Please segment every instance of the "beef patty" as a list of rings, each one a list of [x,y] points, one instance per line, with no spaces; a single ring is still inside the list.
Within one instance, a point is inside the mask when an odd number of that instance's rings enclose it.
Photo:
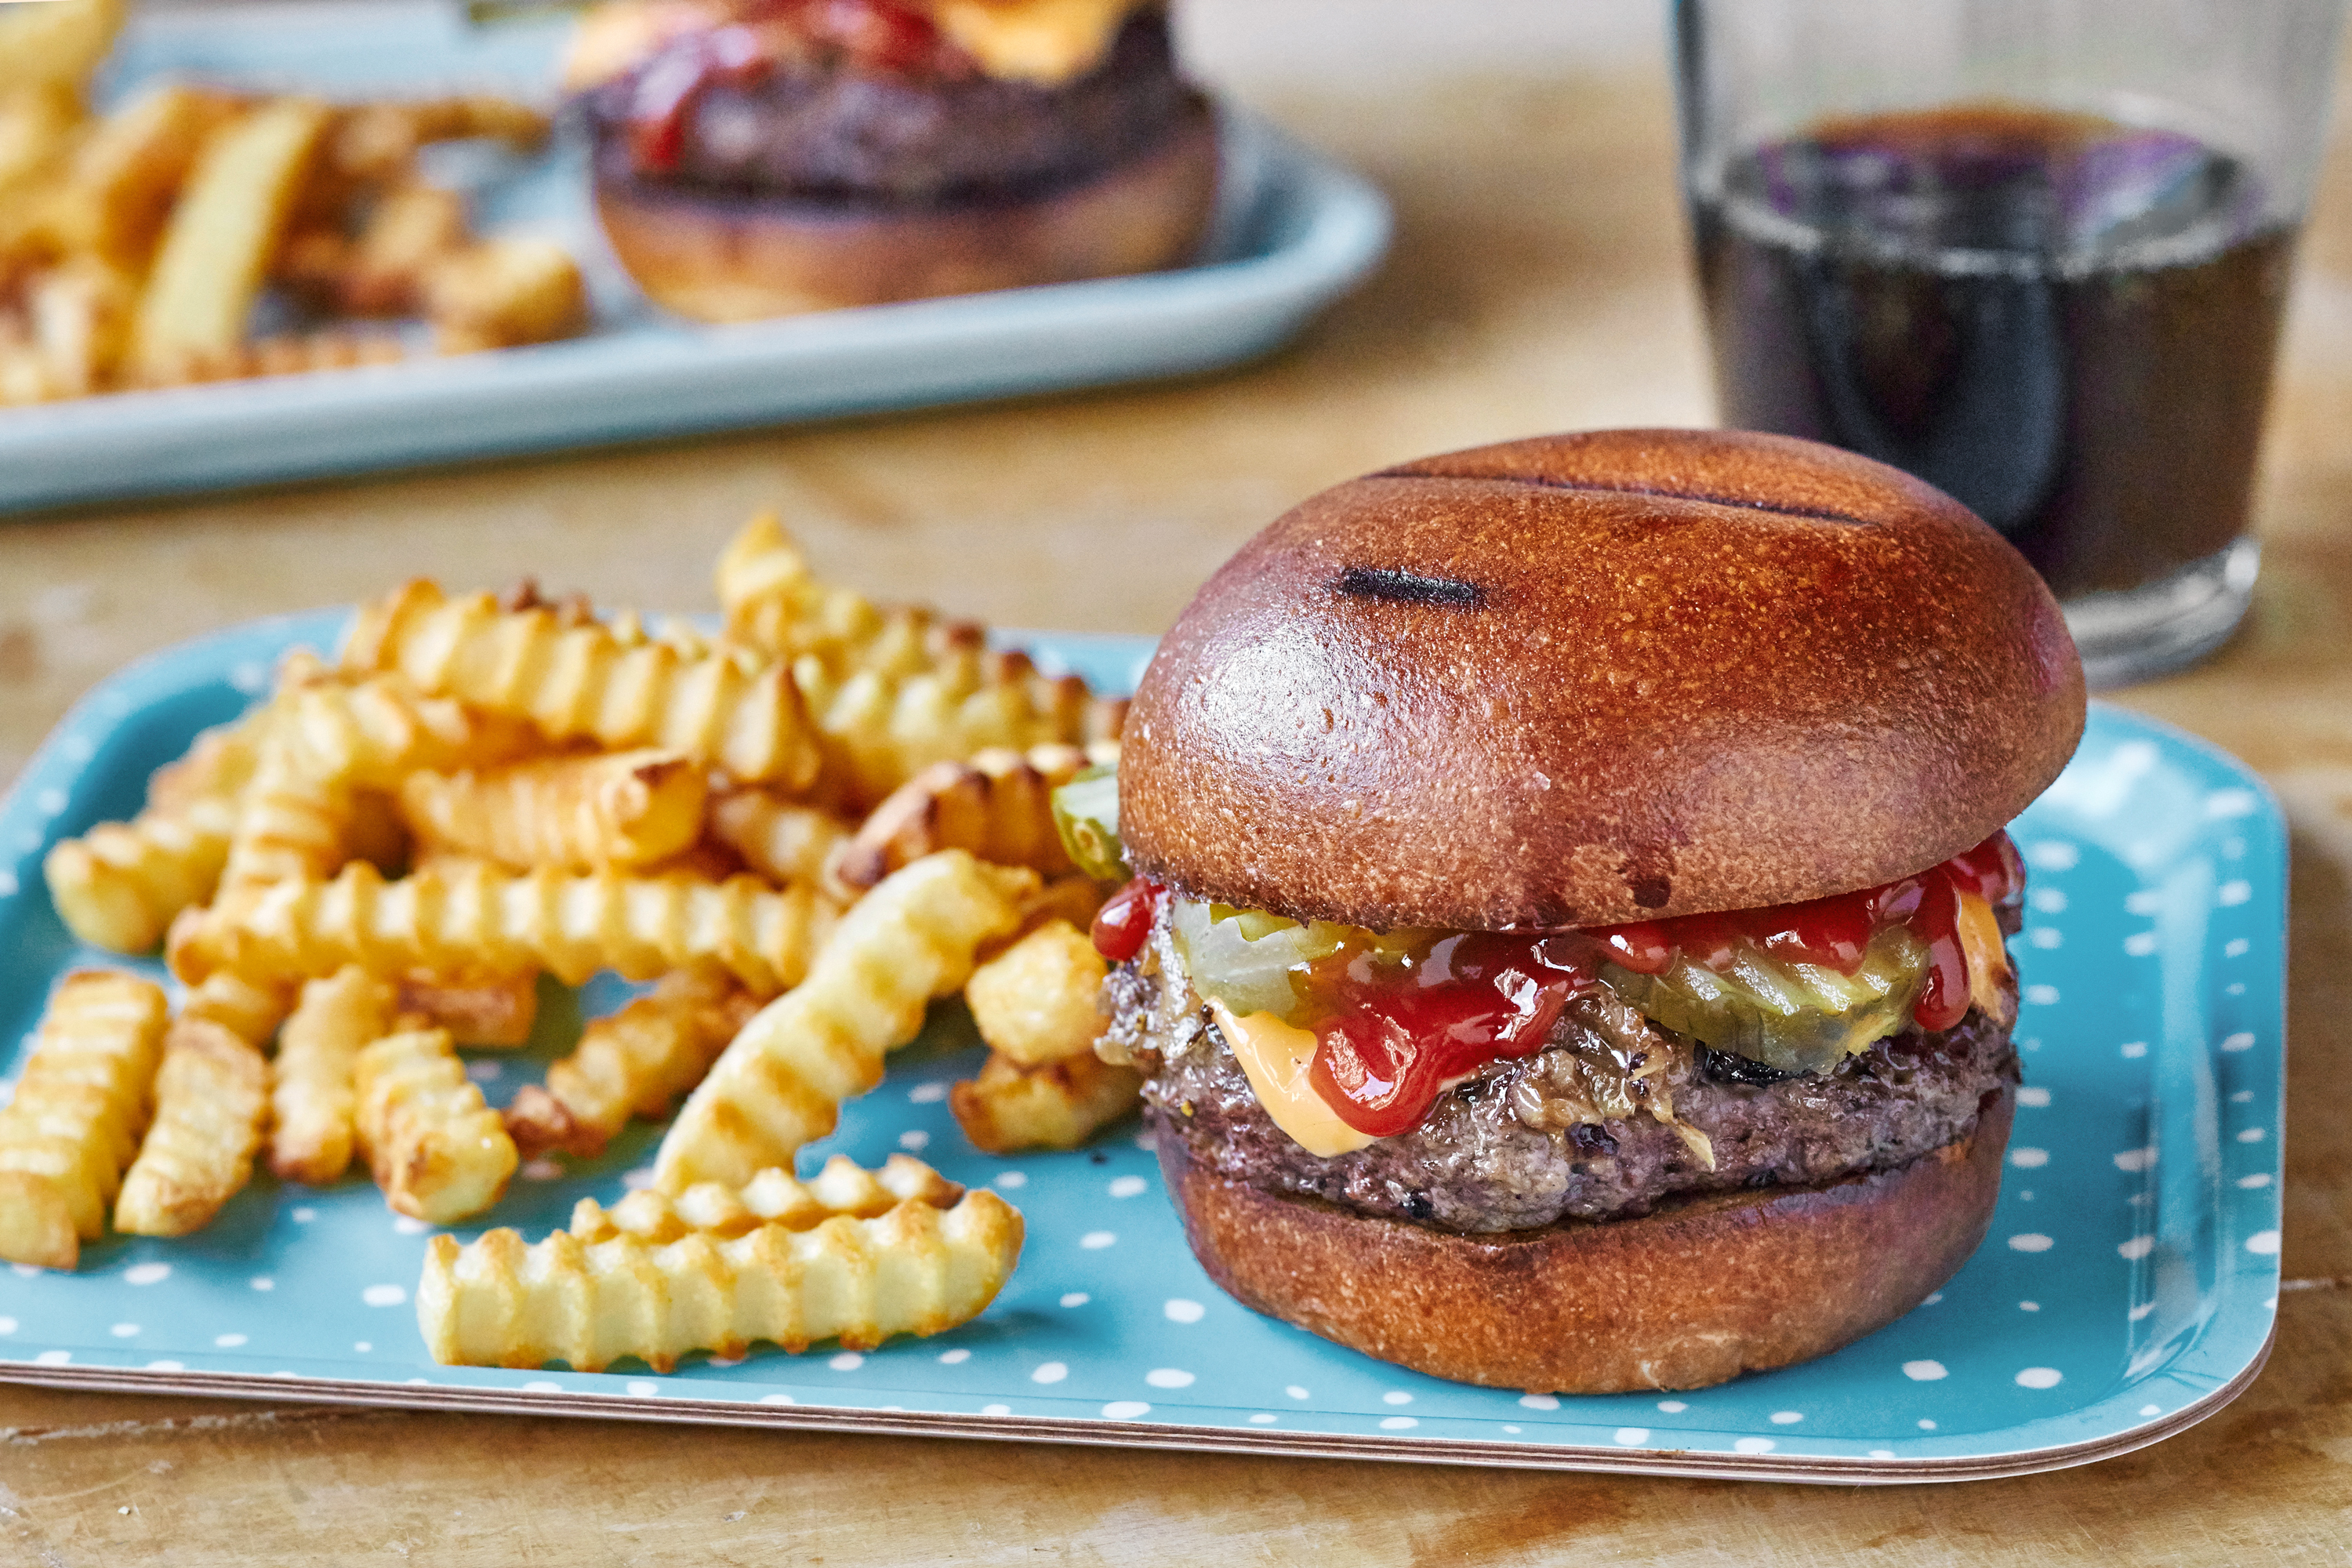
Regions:
[[[1987,1099],[2021,1077],[2006,1027],[1975,1009],[1949,1032],[1911,1031],[1884,1039],[1826,1074],[1787,1076],[1672,1040],[1662,1079],[1677,1121],[1705,1136],[1694,1141],[1646,1111],[1556,1128],[1531,1112],[1595,1046],[1588,1024],[1565,1015],[1540,1052],[1494,1062],[1441,1096],[1418,1129],[1329,1159],[1311,1155],[1274,1124],[1177,962],[1163,923],[1141,955],[1114,970],[1106,990],[1114,1016],[1108,1043],[1147,1069],[1144,1099],[1159,1136],[1181,1138],[1192,1158],[1222,1175],[1277,1194],[1314,1196],[1355,1211],[1464,1233],[1535,1228],[1564,1218],[1600,1219],[1641,1215],[1670,1194],[1828,1182],[1852,1173],[1895,1168],[1970,1132]]]
[[[674,168],[656,177],[635,166],[627,130],[639,79],[662,68],[666,50],[585,95],[581,106],[594,133],[598,177],[729,194],[790,196],[850,203],[950,204],[1030,195],[1080,182],[1150,148],[1199,111],[1200,100],[1176,73],[1164,10],[1151,6],[1129,16],[1102,65],[1080,79],[1052,88],[985,77],[927,78],[864,69],[841,62],[783,66],[751,86],[713,83],[693,99]]]

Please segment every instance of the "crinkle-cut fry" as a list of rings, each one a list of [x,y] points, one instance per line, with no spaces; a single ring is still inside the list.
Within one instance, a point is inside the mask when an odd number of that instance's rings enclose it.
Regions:
[[[1139,1103],[1142,1076],[1132,1068],[1107,1063],[1089,1054],[1024,1067],[993,1050],[976,1079],[955,1083],[950,1092],[950,1110],[971,1143],[984,1151],[1001,1155],[1031,1149],[1065,1150],[1078,1147],[1103,1128],[1132,1111]]]
[[[686,660],[660,643],[625,649],[601,624],[567,626],[548,608],[503,611],[487,593],[450,599],[430,582],[419,580],[362,610],[342,656],[348,669],[400,671],[430,693],[458,698],[488,710],[529,719],[551,739],[592,738],[608,750],[657,745],[724,768],[738,780],[803,787],[814,779],[819,756],[797,689],[781,666],[751,670],[730,656]]]
[[[257,1047],[218,1024],[183,1018],[170,1028],[155,1082],[155,1113],[115,1203],[114,1229],[126,1234],[166,1237],[189,1234],[205,1226],[247,1182],[269,1105],[268,1064]]]
[[[1087,934],[1067,921],[1055,918],[974,969],[964,994],[981,1036],[996,1053],[1024,1068],[1089,1054],[1107,1023],[1098,1005],[1108,966]]]
[[[728,1239],[769,1224],[805,1231],[840,1215],[860,1219],[877,1217],[902,1202],[921,1202],[944,1210],[958,1202],[967,1190],[907,1153],[893,1153],[878,1172],[865,1170],[839,1153],[830,1158],[817,1177],[804,1184],[780,1168],[766,1169],[740,1189],[715,1183],[698,1184],[674,1197],[648,1188],[631,1193],[607,1210],[589,1197],[578,1201],[568,1229],[584,1242],[595,1243],[624,1235],[662,1245],[696,1232]]]
[[[293,97],[271,99],[206,137],[163,235],[138,314],[132,355],[140,366],[162,366],[182,353],[226,354],[242,345],[249,312],[332,112],[322,101]]]
[[[446,1030],[402,1030],[362,1047],[353,1062],[356,1139],[389,1205],[396,1212],[434,1224],[447,1225],[484,1211],[499,1201],[520,1160],[498,1112],[489,1109],[467,1075]]]
[[[572,1053],[549,1066],[544,1086],[524,1086],[505,1112],[509,1133],[527,1156],[557,1148],[582,1158],[597,1156],[633,1116],[648,1120],[666,1114],[675,1099],[693,1089],[757,1007],[723,968],[699,963],[665,977],[649,995],[633,1001],[613,1016],[590,1022]]]
[[[887,1051],[913,1039],[922,1027],[927,1004],[962,988],[982,944],[1019,925],[1022,901],[1037,885],[1034,871],[986,866],[959,849],[926,858],[887,879],[844,916],[801,985],[761,1010],[730,1044],[665,1134],[655,1162],[655,1185],[673,1194],[703,1180],[742,1185],[766,1166],[788,1166],[798,1148],[835,1129],[842,1101],[879,1083]]]
[[[814,653],[833,664],[878,634],[882,613],[863,595],[817,581],[804,557],[773,513],[764,512],[751,518],[722,551],[715,569],[717,592],[725,615],[728,638],[779,663]]]
[[[795,1353],[829,1338],[850,1349],[871,1350],[896,1334],[931,1335],[976,1318],[993,1300],[1017,1262],[1024,1230],[1020,1214],[991,1192],[981,1189],[944,1211],[922,1201],[903,1202],[875,1219],[837,1216],[803,1232],[768,1225],[727,1240],[696,1233],[662,1246],[624,1236],[591,1245],[562,1230],[528,1247],[512,1229],[495,1229],[463,1247],[450,1236],[433,1237],[417,1294],[418,1322],[429,1352],[442,1363],[534,1367],[559,1359],[585,1373],[633,1355],[665,1372],[693,1350],[739,1356],[755,1341],[771,1341]]]
[[[241,719],[201,731],[184,756],[156,770],[149,780],[146,808],[153,812],[180,813],[203,800],[231,800],[246,787],[258,768],[264,744],[272,732],[278,710],[274,700],[249,710]]]
[[[815,883],[824,875],[830,857],[850,836],[850,828],[840,818],[818,807],[792,803],[765,789],[753,786],[731,790],[709,800],[707,825],[711,837],[738,855],[754,871],[779,884]]]
[[[698,838],[709,787],[707,772],[679,752],[643,749],[623,752],[546,758],[451,773],[418,771],[403,782],[398,797],[402,816],[415,838],[436,851],[472,855],[522,869],[541,866],[570,869],[644,867],[683,852]]]
[[[312,774],[379,789],[394,789],[415,769],[448,770],[492,766],[545,750],[545,743],[535,729],[521,718],[478,712],[454,698],[425,696],[408,679],[393,671],[353,678],[337,672],[306,671],[289,680],[281,700],[286,743]]]
[[[1027,866],[1050,879],[1073,869],[1052,814],[1051,793],[1088,765],[1116,764],[1118,742],[1109,740],[1081,747],[1056,742],[1034,747],[1024,753],[1003,749],[986,749],[963,761],[943,761],[928,766],[875,807],[829,868],[842,887],[862,890],[915,859],[941,848],[961,847],[992,863]]]
[[[264,704],[236,721],[203,731],[183,758],[156,771],[149,782],[147,807],[129,823],[100,823],[80,838],[59,840],[44,862],[45,877],[59,916],[79,939],[122,953],[151,952],[180,910],[210,900],[222,872],[237,820],[236,798],[253,778],[275,709]]]
[[[634,608],[617,611],[606,624],[618,644],[626,647],[659,643],[669,647],[683,658],[699,658],[716,656],[730,657],[753,670],[769,661],[751,649],[724,639],[713,639],[685,618],[667,616],[649,625]]]
[[[266,1047],[294,1008],[298,989],[291,982],[252,979],[225,969],[215,973],[190,991],[181,1008],[181,1021],[202,1021],[220,1026],[257,1047]]]
[[[52,994],[11,1100],[0,1113],[0,1255],[15,1263],[68,1269],[78,1262],[79,1242],[102,1235],[107,1213],[147,1125],[169,1012],[163,991],[150,982],[117,971],[80,971],[68,975]]]
[[[234,805],[224,799],[204,796],[180,810],[144,812],[129,823],[100,823],[81,837],[58,840],[44,859],[44,874],[59,917],[80,941],[124,953],[151,952],[177,914],[211,898],[226,864],[236,819]]]
[[[301,987],[299,1003],[284,1026],[274,1067],[268,1163],[278,1178],[323,1186],[340,1179],[350,1165],[353,1149],[355,1104],[354,1062],[362,1047],[389,1034],[394,1017],[395,988],[358,965],[349,965],[329,977],[312,980]]]
[[[772,995],[799,983],[837,918],[835,906],[813,889],[775,889],[748,875],[715,884],[680,876],[568,875],[550,870],[514,874],[474,860],[425,863],[406,877],[390,881],[365,861],[346,866],[331,881],[302,880],[226,889],[209,909],[186,910],[173,927],[166,952],[174,973],[191,985],[226,967],[254,977],[309,978],[356,963],[383,974],[547,972],[575,986],[604,968],[642,982],[705,959],[720,964],[757,995]]]
[[[1023,653],[964,647],[942,657],[933,667],[908,674],[887,674],[866,668],[838,677],[812,657],[793,663],[793,679],[816,725],[823,763],[819,792],[867,806],[880,802],[932,763],[962,760],[992,747],[1021,751],[1052,742],[1076,744],[1116,737],[1124,718],[1125,701],[1096,698],[1077,677],[1047,678]]]
[[[279,737],[266,743],[254,778],[239,798],[239,813],[221,876],[222,886],[330,877],[351,858],[349,845],[354,807],[350,788],[339,781],[307,771]]]
[[[538,977],[535,971],[506,975],[473,974],[446,975],[409,974],[398,983],[398,1011],[421,1016],[436,1026],[446,1028],[459,1044],[483,1048],[515,1048],[527,1044],[537,1023]]]

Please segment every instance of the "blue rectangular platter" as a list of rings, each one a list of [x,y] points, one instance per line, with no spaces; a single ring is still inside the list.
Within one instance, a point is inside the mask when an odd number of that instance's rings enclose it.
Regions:
[[[89,1247],[79,1273],[0,1272],[0,1378],[112,1389],[1286,1454],[1850,1482],[1971,1479],[2055,1468],[2130,1450],[2207,1415],[2251,1382],[2269,1348],[2279,1275],[2284,832],[2270,795],[2242,764],[2195,740],[2121,710],[2095,707],[2078,757],[2013,828],[2032,872],[2021,960],[2024,1080],[2004,1189],[1987,1242],[1945,1289],[1897,1323],[1818,1362],[1690,1394],[1559,1398],[1458,1385],[1389,1367],[1246,1310],[1221,1294],[1193,1261],[1132,1122],[1082,1152],[1000,1159],[973,1151],[948,1115],[944,1088],[981,1058],[967,1016],[950,1004],[803,1167],[839,1151],[866,1163],[911,1149],[958,1182],[995,1186],[1028,1217],[1022,1265],[992,1308],[963,1329],[864,1353],[756,1348],[746,1360],[596,1375],[442,1367],[427,1359],[412,1311],[426,1227],[392,1215],[362,1180],[313,1191],[258,1177],[206,1231],[175,1241],[113,1237]],[[332,647],[343,611],[239,627],[158,655],[110,679],[68,716],[0,807],[0,1066],[21,1054],[51,984],[73,966],[123,961],[76,946],[49,907],[38,864],[56,838],[136,810],[149,771],[248,704],[289,646]],[[488,1215],[534,1237],[562,1225],[581,1195],[614,1202],[649,1157],[659,1129],[641,1124],[600,1161],[533,1163]],[[577,995],[553,989],[530,1049],[471,1056],[486,1094],[501,1102],[627,989],[603,976]],[[1140,638],[1020,637],[1042,659],[1125,690],[1150,648]]]
[[[479,229],[557,238],[580,259],[593,296],[593,329],[583,338],[533,348],[0,410],[0,510],[255,483],[982,399],[1206,372],[1271,352],[1378,265],[1391,226],[1386,200],[1367,182],[1246,115],[1227,113],[1221,206],[1202,264],[1174,271],[714,327],[686,322],[646,305],[604,247],[589,205],[584,150],[568,142],[532,162],[457,156],[428,171],[472,194]],[[331,96],[415,96],[464,89],[502,90],[531,101],[550,98],[567,20],[514,22],[476,30],[455,5],[398,0],[384,5],[210,5],[135,18],[101,84],[109,100],[168,76]]]

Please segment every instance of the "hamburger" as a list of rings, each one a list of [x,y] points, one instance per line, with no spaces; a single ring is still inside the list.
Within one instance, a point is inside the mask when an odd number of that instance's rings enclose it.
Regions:
[[[1207,1272],[1244,1304],[1383,1360],[1472,1384],[1573,1393],[1696,1387],[1825,1353],[1906,1313],[1961,1266],[1989,1226],[2021,1071],[2011,1040],[2023,868],[2003,826],[2060,773],[2084,722],[2084,681],[2056,604],[2018,552],[1956,501],[1891,468],[1807,441],[1748,433],[1640,430],[1544,437],[1408,463],[1326,490],[1273,523],[1213,575],[1160,645],[1133,700],[1115,781],[1076,783],[1062,799],[1078,846],[1133,874],[1097,922],[1112,1021],[1098,1050],[1144,1070],[1146,1110],[1169,1192]]]
[[[688,317],[719,321],[1153,270],[1185,263],[1202,245],[1215,203],[1219,146],[1211,106],[1177,71],[1164,5],[1152,0],[618,0],[583,17],[566,68],[566,85],[589,132],[596,211],[615,255],[652,300]]]

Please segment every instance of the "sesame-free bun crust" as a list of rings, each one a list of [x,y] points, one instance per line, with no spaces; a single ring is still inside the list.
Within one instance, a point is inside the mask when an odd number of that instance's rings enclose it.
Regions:
[[[1269,1194],[1193,1163],[1181,1137],[1163,1132],[1156,1141],[1162,1171],[1195,1254],[1219,1285],[1246,1305],[1381,1360],[1453,1380],[1532,1391],[1584,1394],[1700,1387],[1827,1353],[1899,1318],[1955,1273],[1982,1240],[1996,1202],[2015,1094],[2007,1087],[1988,1098],[1971,1134],[1899,1168],[1816,1186],[1736,1192],[1668,1204],[1647,1216],[1473,1237],[1350,1213],[1319,1201]]]
[[[1599,924],[1809,900],[1889,881],[1964,851],[2009,821],[2054,778],[2077,744],[2085,713],[2082,669],[2055,602],[2021,556],[1958,503],[1894,468],[1811,442],[1743,432],[1631,430],[1538,437],[1406,464],[1315,495],[1257,535],[1212,577],[1161,644],[1136,695],[1122,740],[1120,831],[1135,868],[1201,898],[1365,926],[1491,929]]]
[[[682,190],[604,173],[595,182],[597,213],[613,251],[650,299],[670,310],[708,322],[743,321],[822,310],[1146,272],[1183,265],[1201,248],[1215,206],[1219,161],[1214,113],[1198,98],[1171,133],[1149,149],[1085,181],[1035,195],[944,205],[846,205],[800,198]]]

